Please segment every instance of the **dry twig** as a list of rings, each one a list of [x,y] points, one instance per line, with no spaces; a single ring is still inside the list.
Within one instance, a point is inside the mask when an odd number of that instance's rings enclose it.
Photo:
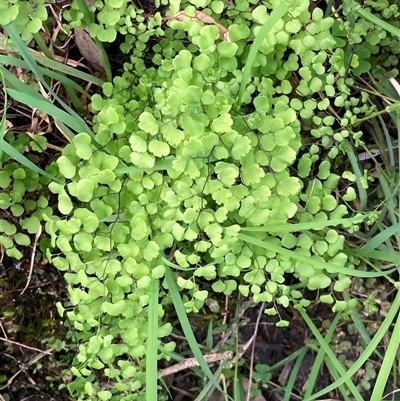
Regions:
[[[40,349],[33,347],[28,346],[21,343],[10,340],[6,338],[0,337],[0,341],[1,341],[14,345],[28,349],[41,353],[47,355],[51,355],[53,354],[49,351],[40,350]]]
[[[188,358],[176,364],[166,368],[160,370],[162,376],[166,376],[194,366],[199,366],[198,362],[196,358]],[[207,363],[212,363],[225,360],[231,359],[234,354],[230,351],[220,353],[216,353],[204,355],[204,359],[205,359]]]
[[[30,283],[32,275],[34,262],[35,257],[36,253],[36,248],[38,240],[42,232],[42,226],[40,225],[37,232],[35,236],[32,253],[31,257],[29,274],[27,282],[21,294],[22,295],[28,287]]]
[[[254,329],[254,333],[251,339],[252,341],[252,346],[250,363],[249,372],[249,380],[250,384],[252,382],[252,378],[254,361],[255,346],[256,342],[256,338],[262,314],[265,308],[265,302],[263,302],[260,307],[259,313],[258,314],[256,323]],[[250,392],[251,388],[249,386],[246,397],[246,401],[250,401]]]

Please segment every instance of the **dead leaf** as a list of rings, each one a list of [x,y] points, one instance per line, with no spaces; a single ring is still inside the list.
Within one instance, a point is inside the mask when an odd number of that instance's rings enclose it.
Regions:
[[[195,17],[205,23],[210,24],[219,25],[211,16],[201,11],[196,10]]]
[[[282,386],[286,385],[287,381],[291,371],[293,363],[289,363],[285,365],[280,374],[278,379],[278,383],[282,385]]]
[[[247,394],[249,390],[250,392],[251,383],[248,378],[242,377],[242,381],[245,394]],[[251,398],[250,401],[266,401],[265,397],[262,394],[254,398]]]
[[[400,82],[398,81],[394,78],[389,78],[389,80],[392,85],[399,95],[400,95]]]
[[[76,44],[81,54],[91,67],[98,72],[105,73],[105,69],[102,63],[99,51],[95,42],[86,30],[75,29],[74,31]]]
[[[182,10],[169,17],[165,17],[165,19],[183,21],[181,20],[189,19],[193,21],[199,20],[206,24],[211,24],[217,27],[220,33],[220,39],[224,41],[231,42],[227,28],[222,25],[216,21],[209,15],[201,11],[196,10],[194,17],[190,17],[184,14]]]

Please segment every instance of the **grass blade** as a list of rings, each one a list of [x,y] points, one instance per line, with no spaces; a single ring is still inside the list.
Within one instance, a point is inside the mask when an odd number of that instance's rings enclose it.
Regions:
[[[399,29],[392,25],[384,21],[378,17],[367,10],[362,8],[358,8],[356,12],[360,16],[366,20],[367,20],[378,26],[397,37],[400,38],[400,29]],[[353,2],[354,6],[358,4]]]
[[[367,203],[368,198],[366,190],[361,183],[363,175],[360,168],[357,157],[354,152],[353,148],[347,140],[344,140],[343,143],[345,151],[347,155],[352,168],[352,172],[356,175],[356,183],[359,195],[360,204],[357,210],[362,211],[366,209]]]
[[[146,401],[158,401],[158,387],[157,383],[158,379],[158,362],[158,326],[159,328],[158,319],[158,309],[159,287],[159,279],[152,279],[150,285],[150,295],[148,310],[148,334],[146,348]]]
[[[43,97],[32,97],[23,92],[20,92],[10,88],[6,90],[11,98],[34,109],[37,109],[60,120],[65,124],[77,132],[80,132],[81,126],[79,122],[72,116],[59,108]]]
[[[289,250],[266,241],[263,241],[244,234],[238,234],[238,238],[249,244],[256,246],[290,257],[291,259],[301,261],[315,266],[319,269],[324,269],[330,273],[340,273],[351,276],[358,277],[379,277],[384,276],[390,274],[396,270],[396,268],[390,270],[386,270],[382,272],[370,272],[362,271],[350,268],[333,265],[325,262],[314,257],[308,257],[299,253]]]
[[[290,2],[284,1],[274,10],[273,10],[268,19],[258,33],[250,49],[243,72],[243,74],[238,97],[237,105],[240,106],[242,97],[244,93],[246,85],[248,84],[250,77],[250,73],[255,59],[263,41],[267,35],[279,20],[281,18],[288,12],[289,8]]]
[[[2,159],[3,147],[3,138],[5,133],[6,123],[6,112],[5,112],[2,117],[0,123],[0,160]],[[6,105],[4,108],[4,111],[6,111]]]
[[[350,64],[353,57],[354,51],[355,53],[354,45],[348,45],[345,52],[344,59],[345,73],[345,77],[347,77],[350,68]],[[353,30],[355,29],[355,25],[356,19],[353,13],[349,12],[346,17],[347,20],[349,24],[350,29]],[[351,6],[351,0],[343,0],[343,4],[346,8],[350,8]]]
[[[213,383],[210,381],[208,381],[201,392],[198,395],[194,401],[206,401],[210,400],[210,397],[214,390]],[[218,379],[221,374],[226,362],[224,361],[223,361],[218,368],[214,374],[215,380],[219,380]]]
[[[304,394],[305,398],[309,397],[312,393],[317,379],[320,367],[324,359],[325,354],[324,349],[320,347],[309,375],[307,384],[307,388]],[[337,313],[335,317],[330,326],[325,338],[326,343],[329,344],[330,341],[336,328],[341,315],[341,313]]]
[[[75,135],[70,129],[59,120],[57,120],[56,118],[54,119],[56,126],[68,141],[71,143]]]
[[[47,58],[40,55],[33,54],[32,55],[36,62],[48,68],[50,68],[63,73],[94,84],[101,87],[104,83],[104,81],[94,76],[64,64],[57,61],[51,60]]]
[[[165,265],[165,276],[171,298],[172,298],[174,306],[187,341],[194,356],[197,360],[201,368],[204,373],[212,383],[216,389],[218,389],[221,393],[225,393],[211,371],[201,352],[196,340],[189,321],[176,283],[172,272],[168,265]]]
[[[3,90],[5,98],[4,113],[1,120],[0,125],[0,160],[3,152],[15,160],[22,165],[36,172],[41,175],[45,176],[55,182],[62,183],[58,178],[48,173],[33,163],[27,158],[15,149],[7,142],[4,139],[6,118],[7,102],[7,96],[8,90],[5,89],[6,85],[5,84],[6,78],[7,76],[11,77],[20,83],[25,85],[2,67],[0,67],[0,74],[2,79],[3,85]],[[40,95],[36,92],[31,89],[28,85],[25,86],[34,93],[35,99],[40,100]]]
[[[335,380],[338,380],[340,376],[339,372],[337,371],[335,366],[333,362],[328,358],[325,355],[324,360],[324,361],[330,372]],[[355,399],[358,401],[365,401],[361,395],[359,394],[353,399],[354,398],[349,399],[349,398],[345,387],[343,383],[342,385],[338,386],[339,390],[340,390],[343,397],[343,401],[352,401]]]
[[[213,347],[213,327],[212,320],[211,320],[208,327],[207,331],[206,344],[207,351],[210,351]]]
[[[103,80],[92,75],[79,70],[75,68],[65,64],[59,61],[50,59],[46,57],[32,49],[28,49],[36,62],[41,65],[60,72],[94,84],[98,86],[102,86],[104,82]],[[0,50],[4,50],[7,54],[17,53],[15,47],[9,42],[6,44],[4,40],[5,36],[0,33]],[[56,58],[61,59],[63,57],[55,56]],[[8,57],[6,56],[0,56],[1,57]]]
[[[373,259],[382,261],[390,263],[399,264],[400,257],[400,253],[398,252],[394,252],[390,250],[385,247],[381,247],[381,250],[376,250],[367,252],[363,252],[361,249],[357,250],[350,250],[348,253],[355,256],[360,257],[367,259]],[[389,271],[386,272],[389,274]]]
[[[349,307],[350,315],[356,328],[358,333],[364,340],[368,345],[371,341],[371,338],[365,326],[364,325],[356,308],[352,307]],[[344,291],[342,293],[344,301],[349,301],[350,299],[348,292]],[[375,349],[374,352],[379,358],[383,359],[383,357],[377,349]]]
[[[54,181],[61,184],[62,183],[59,179],[43,170],[37,166],[28,159],[23,155],[16,150],[9,144],[3,139],[1,142],[1,146],[3,151],[16,161],[22,165],[44,176],[45,176]]]
[[[288,233],[291,232],[298,232],[306,230],[322,230],[325,228],[339,225],[352,224],[357,224],[363,221],[368,218],[368,214],[358,215],[351,218],[331,220],[314,222],[302,223],[291,224],[284,222],[274,221],[268,222],[265,226],[251,227],[241,227],[241,231],[246,232],[267,232],[271,233],[282,232]]]
[[[76,113],[71,115],[51,103],[39,93],[33,89],[28,85],[21,81],[3,67],[0,65],[0,69],[5,78],[6,83],[8,87],[7,92],[16,100],[28,105],[54,117],[54,118],[59,120],[77,132],[87,132],[94,141],[94,134],[86,124],[79,116],[75,118]],[[11,94],[15,94],[15,97]]]
[[[384,390],[389,377],[391,368],[395,359],[396,355],[399,351],[400,341],[400,313],[399,313],[396,324],[393,330],[392,335],[387,348],[384,359],[377,377],[370,401],[381,401]]]
[[[53,97],[57,100],[67,113],[71,115],[76,121],[80,128],[77,132],[86,132],[90,133],[91,131],[83,119],[73,110],[61,99],[57,95],[50,87],[44,79],[40,71],[36,62],[33,58],[29,50],[22,40],[16,29],[12,23],[3,27],[11,39],[17,51],[23,58],[26,62],[31,71],[38,77],[40,81]]]
[[[289,378],[284,396],[283,401],[290,401],[290,398],[292,390],[295,384],[296,379],[299,373],[300,368],[304,358],[309,350],[308,347],[304,347],[301,352],[297,358],[295,363],[290,374]]]
[[[324,16],[325,18],[329,17],[332,13],[333,0],[329,0],[327,4],[326,10]]]
[[[297,358],[303,350],[303,349],[305,346],[297,350],[292,354],[285,358],[281,360],[275,364],[269,367],[270,368],[266,371],[271,373],[278,369],[288,364],[292,361],[296,359],[298,359]]]
[[[348,374],[353,367],[346,373],[344,369],[331,349],[329,345],[319,332],[315,325],[304,310],[300,310],[301,315],[308,326],[317,340],[319,344],[326,354],[325,361],[330,361],[327,363],[332,364],[331,370],[338,378],[333,384],[327,387],[319,392],[304,399],[303,401],[307,401],[312,400],[327,392],[339,387],[344,384],[348,387],[357,401],[363,401],[363,398],[354,384],[351,378],[356,371],[350,375]],[[334,386],[331,390],[327,390],[328,388]],[[364,360],[360,366],[365,362]]]
[[[2,84],[2,89],[4,96],[4,103],[3,110],[4,112],[0,122],[0,162],[2,159],[3,146],[2,146],[6,128],[6,119],[8,104],[8,100],[7,93],[5,89],[5,81],[2,69],[0,69],[0,76]]]
[[[376,333],[370,344],[367,346],[362,354],[346,373],[341,376],[340,379],[320,391],[305,399],[302,401],[312,401],[324,395],[333,390],[342,384],[345,383],[349,384],[349,379],[351,382],[351,377],[357,372],[370,356],[379,343],[387,332],[395,316],[399,313],[400,305],[400,291],[397,291],[397,294],[388,313],[385,318],[385,319]],[[324,342],[322,337],[306,313],[300,310],[299,311],[303,318],[309,326],[318,341],[322,340],[321,346],[323,346],[328,358],[329,358],[333,361],[337,359],[329,347]]]
[[[396,165],[394,152],[393,145],[388,129],[388,128],[382,116],[378,116],[379,121],[384,133],[384,135],[386,142],[385,151],[386,149],[389,154],[389,162],[391,167]]]
[[[68,78],[62,75],[42,67],[38,67],[42,74],[46,75],[55,80],[64,84],[64,85],[69,87],[80,93],[84,93],[84,91],[80,85]],[[8,56],[0,55],[0,64],[16,66],[26,69],[28,69],[28,66],[26,62],[20,59]],[[87,93],[84,94],[89,97]]]
[[[396,224],[399,219],[398,213],[396,212],[398,206],[397,203],[398,202],[397,198],[397,194],[400,184],[399,179],[395,184],[394,182],[392,188],[389,184],[382,172],[378,170],[378,174],[380,186],[380,190],[381,189],[385,198],[385,205],[387,208],[388,216],[392,224]]]
[[[373,238],[370,240],[363,246],[362,246],[360,250],[367,253],[377,248],[384,242],[394,235],[398,234],[400,231],[400,223],[397,223],[387,228],[378,234]]]

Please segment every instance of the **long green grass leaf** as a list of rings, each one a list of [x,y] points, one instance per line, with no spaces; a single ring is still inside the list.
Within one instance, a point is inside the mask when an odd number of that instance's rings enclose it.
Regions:
[[[354,51],[354,45],[350,44],[348,44],[345,51],[344,59],[345,73],[345,77],[347,77],[350,67],[351,61],[353,57]],[[349,24],[350,29],[354,31],[355,25],[355,17],[353,13],[350,12],[346,14],[346,18]],[[346,8],[351,7],[351,0],[343,0],[343,4]]]
[[[269,222],[264,226],[252,227],[241,227],[241,232],[267,232],[271,233],[282,232],[298,232],[306,230],[323,230],[324,228],[338,226],[336,225],[357,224],[362,222],[369,217],[365,214],[349,218],[323,221],[303,223],[297,223],[293,224],[273,221]]]
[[[340,273],[351,276],[358,277],[379,277],[387,275],[395,271],[396,269],[389,270],[382,272],[372,272],[360,271],[355,269],[338,266],[325,262],[320,260],[315,257],[308,257],[296,252],[291,251],[287,249],[276,245],[269,242],[260,240],[244,234],[239,233],[238,238],[249,244],[257,246],[289,257],[294,260],[301,261],[313,265],[319,269],[324,269],[330,273]]]
[[[85,132],[89,133],[92,131],[90,129],[81,117],[73,110],[61,99],[57,95],[50,87],[44,79],[39,69],[37,64],[29,50],[22,40],[15,27],[12,23],[3,27],[11,39],[17,51],[23,58],[26,62],[29,68],[38,78],[43,85],[64,109],[66,112],[76,119],[76,123],[80,126],[79,132]]]
[[[94,84],[100,86],[105,82],[102,79],[98,78],[93,75],[86,73],[75,68],[58,61],[50,59],[42,55],[37,53],[33,50],[29,48],[29,50],[34,60],[39,64],[48,68],[83,80]],[[7,46],[4,40],[5,36],[0,33],[0,50],[3,50],[9,54],[17,53],[15,48],[11,42],[7,42]]]
[[[53,119],[55,120],[56,125],[66,138],[71,142],[75,135],[68,127],[59,120],[57,118]]]
[[[399,220],[399,216],[397,210],[399,200],[397,195],[400,184],[399,180],[391,185],[385,178],[381,171],[378,170],[379,184],[380,182],[380,189],[383,193],[385,197],[385,205],[387,208],[388,215],[391,223],[393,224],[397,224]],[[400,146],[399,149],[400,152]]]
[[[12,88],[19,91],[24,93],[29,96],[38,99],[42,99],[43,97],[40,93],[35,90],[30,86],[26,84],[20,80],[12,74],[6,69],[2,66],[0,66],[0,69],[5,79],[5,88]]]
[[[264,24],[258,33],[250,49],[243,72],[243,74],[238,97],[237,101],[237,105],[240,107],[241,102],[246,86],[249,82],[251,70],[255,59],[261,46],[263,41],[267,35],[272,29],[279,20],[281,18],[288,12],[291,2],[292,1],[284,1],[274,10],[273,10],[268,19]]]
[[[362,184],[362,177],[363,175],[360,168],[357,157],[355,154],[354,150],[349,141],[345,140],[343,142],[345,152],[346,151],[347,156],[352,168],[352,172],[356,175],[356,183],[358,191],[359,197],[359,201],[358,211],[362,211],[366,209],[367,203],[368,198],[366,190]]]
[[[365,401],[361,394],[357,391],[355,396],[354,394],[354,398],[350,398],[347,394],[348,392],[347,388],[345,384],[341,384],[338,388],[343,398],[343,401]],[[337,371],[336,366],[329,358],[325,356],[324,359],[325,364],[330,372],[334,380],[338,380],[340,377],[340,373]],[[350,383],[355,387],[353,383],[351,381]]]
[[[283,399],[283,401],[290,401],[290,399],[291,393],[294,387],[296,379],[299,373],[300,368],[304,359],[306,355],[309,350],[307,347],[304,347],[302,351],[297,358],[295,363],[290,374],[287,384],[285,393]]]
[[[284,366],[285,366],[297,358],[303,350],[303,349],[305,346],[297,350],[292,354],[285,358],[281,360],[275,364],[269,367],[270,368],[266,371],[271,373],[278,369],[279,369]]]
[[[325,354],[324,350],[321,346],[318,351],[317,355],[315,359],[310,373],[308,378],[307,387],[303,397],[307,398],[311,395],[315,385],[319,372],[322,363],[324,359]],[[336,328],[341,315],[341,313],[337,313],[331,324],[325,337],[324,341],[329,345],[331,339]]]
[[[7,89],[8,94],[16,101],[38,110],[52,116],[57,119],[61,120],[64,124],[68,126],[77,132],[80,132],[81,126],[79,122],[72,116],[59,108],[43,97],[39,98],[33,98],[25,93],[17,91],[13,89]]]
[[[77,92],[84,93],[84,90],[77,83],[66,77],[62,75],[52,71],[46,68],[38,67],[42,74],[46,75],[55,80],[64,84],[65,85],[70,87],[77,91]],[[29,67],[26,62],[18,58],[0,55],[0,64],[16,66],[26,69]],[[89,97],[87,93],[84,94]]]
[[[356,328],[359,335],[363,338],[367,345],[368,344],[369,344],[372,340],[365,326],[362,321],[358,312],[356,308],[349,306],[350,316]],[[351,299],[347,291],[343,291],[342,293],[344,301],[348,301]],[[375,348],[374,352],[379,358],[383,359],[383,357],[381,353],[376,349]]]
[[[4,111],[5,111],[1,119],[0,124],[0,160],[2,159],[3,147],[3,140],[5,132],[6,126],[6,107],[4,107]]]
[[[390,250],[385,247],[381,247],[381,250],[376,250],[367,252],[363,252],[363,251],[359,249],[357,250],[350,250],[349,249],[348,254],[367,259],[373,259],[383,261],[385,262],[398,264],[400,259],[400,253],[395,251],[394,252]],[[388,270],[386,274],[390,274]]]
[[[168,265],[164,265],[165,267],[165,276],[169,291],[171,297],[183,331],[186,339],[193,354],[202,370],[207,377],[212,383],[216,389],[223,393],[224,393],[218,382],[211,371],[200,350],[188,319],[184,305],[179,292],[178,287],[175,281],[173,274]]]
[[[393,145],[387,125],[385,121],[382,117],[383,116],[378,116],[379,121],[384,133],[385,141],[386,139],[386,144],[385,149],[382,149],[382,153],[386,150],[389,154],[389,162],[390,164],[386,167],[392,168],[396,165],[394,152]]]
[[[158,319],[159,280],[152,278],[151,280],[150,287],[148,313],[148,334],[146,348],[146,401],[158,401],[158,372],[157,368],[158,354],[158,330],[159,326]]]
[[[44,56],[50,59],[52,59],[53,58],[51,53],[44,40],[41,35],[37,31],[36,33],[32,33],[33,38],[41,52],[45,55]]]
[[[12,23],[5,26],[4,27],[9,36],[12,40],[13,44],[20,55],[23,57],[32,73],[36,75],[44,86],[60,103],[67,112],[71,114],[76,114],[73,110],[60,99],[58,97],[50,87],[44,79],[40,71],[36,62],[33,58],[28,48],[22,40],[15,27]],[[79,119],[81,118],[76,115]]]
[[[358,359],[345,374],[340,377],[340,379],[318,392],[309,397],[304,399],[303,401],[310,401],[315,400],[333,390],[343,383],[348,383],[351,378],[361,367],[365,363],[384,336],[388,331],[393,320],[399,312],[400,306],[400,291],[398,290],[395,298],[389,311],[377,332],[369,345],[365,349],[364,351]],[[300,313],[307,324],[313,332],[314,336],[318,339],[320,339],[320,334],[308,316],[304,311],[300,311]],[[331,360],[336,360],[335,356],[329,347],[323,349]]]
[[[331,374],[334,379],[337,380],[339,379],[340,375],[336,369],[337,361],[333,362],[326,356],[324,349],[325,347],[329,347],[329,343],[341,315],[339,312],[335,317],[324,339],[323,339],[326,344],[323,346],[318,347],[318,345],[310,342],[309,346],[311,349],[318,350],[318,353],[309,376],[308,379],[306,392],[304,394],[304,398],[310,397],[312,393],[315,383],[319,373],[320,365],[324,362]],[[343,401],[350,401],[344,384],[342,384],[338,387],[341,392],[343,397]]]
[[[395,235],[400,233],[400,223],[397,223],[387,228],[368,241],[365,245],[361,247],[361,251],[367,253],[377,248],[383,243],[394,235]]]
[[[338,360],[328,344],[322,336],[312,321],[304,310],[300,310],[301,315],[308,326],[317,340],[319,344],[326,354],[325,361],[332,365],[331,370],[338,379],[331,385],[335,385],[334,389],[344,384],[348,387],[357,401],[364,401],[358,390],[351,379],[352,375],[348,376],[348,372],[345,371],[341,364]],[[317,396],[315,394],[304,399],[304,401],[313,399]],[[342,380],[345,376],[346,380]],[[344,392],[344,388],[342,391]]]
[[[37,166],[24,156],[15,149],[3,139],[1,143],[1,145],[3,148],[4,153],[8,154],[9,156],[22,165],[42,175],[47,177],[52,180],[59,183],[62,183],[58,178],[48,173]]]
[[[82,124],[83,120],[79,117],[76,120],[75,115],[71,115],[57,107],[28,85],[21,81],[3,67],[0,65],[0,69],[4,75],[7,86],[7,91],[14,99],[31,107],[36,108],[45,113],[50,115],[59,120],[77,132],[87,132],[94,140],[94,134],[86,124],[87,123]]]
[[[393,330],[389,344],[386,350],[385,356],[378,375],[376,379],[375,385],[373,391],[371,395],[370,401],[381,401],[385,387],[390,375],[391,368],[396,357],[396,354],[398,354],[400,345],[400,312],[398,315],[397,321]]]
[[[360,16],[365,19],[368,20],[377,26],[391,33],[399,38],[400,38],[400,29],[384,21],[378,17],[367,10],[362,8],[358,8],[356,12]],[[356,3],[352,2],[354,3],[352,4],[358,4]]]
[[[92,75],[79,70],[57,61],[51,60],[47,58],[40,55],[33,54],[32,55],[36,62],[48,68],[55,69],[53,70],[59,71],[65,74],[94,84],[98,86],[102,86],[105,82],[103,80]]]
[[[2,160],[3,146],[2,148],[3,139],[5,134],[6,126],[6,119],[8,104],[8,100],[7,93],[5,89],[5,81],[4,76],[2,72],[2,69],[0,69],[0,77],[2,84],[2,89],[4,97],[3,114],[1,118],[0,125],[0,161]]]
[[[324,16],[326,18],[330,16],[332,12],[332,10],[333,0],[329,0],[327,4],[327,5]]]
[[[183,268],[180,266],[174,263],[163,257],[161,257],[161,260],[170,267],[171,267],[177,270],[186,271],[191,271],[196,270],[196,267],[190,268]],[[218,264],[223,262],[224,260],[223,258],[219,258],[201,267],[205,268],[210,266],[214,266]]]
[[[214,386],[212,382],[208,381],[202,390],[198,395],[194,401],[209,401],[210,397],[214,390]],[[222,361],[220,365],[216,371],[214,375],[216,381],[217,381],[222,372],[222,371],[226,366],[227,361]]]

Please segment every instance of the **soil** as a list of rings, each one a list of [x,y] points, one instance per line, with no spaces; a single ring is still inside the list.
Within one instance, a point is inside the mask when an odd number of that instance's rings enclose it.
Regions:
[[[58,385],[63,384],[62,373],[62,362],[67,356],[65,350],[58,352],[53,349],[65,339],[66,331],[56,309],[56,302],[65,300],[66,293],[64,280],[59,273],[53,266],[43,263],[37,263],[33,269],[32,281],[26,291],[21,295],[29,273],[29,263],[26,258],[19,262],[15,262],[5,256],[0,266],[0,395],[7,401],[65,401],[70,400],[67,391],[57,391]],[[41,351],[48,352],[48,355]]]

